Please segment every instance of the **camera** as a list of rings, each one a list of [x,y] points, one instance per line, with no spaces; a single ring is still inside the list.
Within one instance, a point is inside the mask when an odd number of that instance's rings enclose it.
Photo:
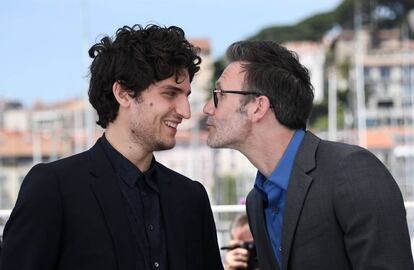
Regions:
[[[240,245],[232,246],[227,246],[220,248],[222,249],[233,250],[231,249],[241,248],[245,249],[249,252],[248,263],[247,261],[248,266],[244,269],[250,270],[254,270],[258,269],[258,263],[257,254],[254,242],[252,241],[248,241],[250,242],[244,242]]]
[[[258,269],[258,263],[257,254],[254,242],[253,241],[249,242],[245,242],[239,247],[248,250],[249,253],[248,264],[247,270],[254,270]]]

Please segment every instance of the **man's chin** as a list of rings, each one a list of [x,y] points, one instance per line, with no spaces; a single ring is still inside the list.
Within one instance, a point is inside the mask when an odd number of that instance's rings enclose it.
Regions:
[[[156,151],[170,150],[170,149],[174,148],[174,147],[176,144],[175,138],[173,141],[169,142],[162,142],[158,143],[157,149]]]
[[[224,146],[218,142],[215,141],[211,139],[207,139],[207,145],[212,148],[224,148]]]

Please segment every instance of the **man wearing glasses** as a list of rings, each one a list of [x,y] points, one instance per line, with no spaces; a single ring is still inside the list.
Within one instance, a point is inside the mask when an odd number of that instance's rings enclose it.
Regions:
[[[324,270],[339,269],[343,270],[358,269],[414,269],[403,199],[395,181],[383,164],[370,152],[360,147],[322,140],[305,128],[312,108],[313,91],[308,72],[298,61],[296,55],[274,42],[268,41],[243,41],[232,44],[227,51],[227,57],[230,63],[216,83],[216,89],[212,91],[213,99],[205,105],[204,111],[207,115],[208,145],[214,148],[233,148],[243,153],[258,170],[254,186],[247,198],[247,211],[258,255],[260,270],[294,270],[313,269]]]

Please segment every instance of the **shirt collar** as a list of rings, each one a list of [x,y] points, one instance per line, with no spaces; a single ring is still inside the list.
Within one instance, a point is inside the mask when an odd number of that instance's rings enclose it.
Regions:
[[[126,184],[132,188],[136,185],[138,180],[140,181],[144,181],[153,189],[159,193],[158,185],[152,180],[155,179],[155,167],[156,162],[153,156],[150,167],[147,171],[143,173],[130,161],[112,146],[104,135],[99,139],[113,167],[117,174]]]
[[[265,184],[266,180],[268,180],[275,185],[282,189],[286,191],[288,187],[290,175],[292,170],[296,154],[299,147],[305,135],[305,131],[301,129],[297,129],[294,134],[290,141],[281,158],[273,171],[268,179],[259,171],[257,173],[255,183],[255,187],[262,191],[262,192],[267,193],[265,189]]]

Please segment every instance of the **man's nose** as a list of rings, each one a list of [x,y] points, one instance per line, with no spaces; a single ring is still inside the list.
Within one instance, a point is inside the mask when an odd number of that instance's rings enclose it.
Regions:
[[[213,104],[212,99],[210,99],[205,105],[203,109],[204,114],[211,115],[213,114],[215,108]]]
[[[185,119],[189,119],[191,116],[191,110],[190,106],[189,101],[187,98],[183,98],[185,99],[179,103],[176,110],[179,115],[183,118]]]

